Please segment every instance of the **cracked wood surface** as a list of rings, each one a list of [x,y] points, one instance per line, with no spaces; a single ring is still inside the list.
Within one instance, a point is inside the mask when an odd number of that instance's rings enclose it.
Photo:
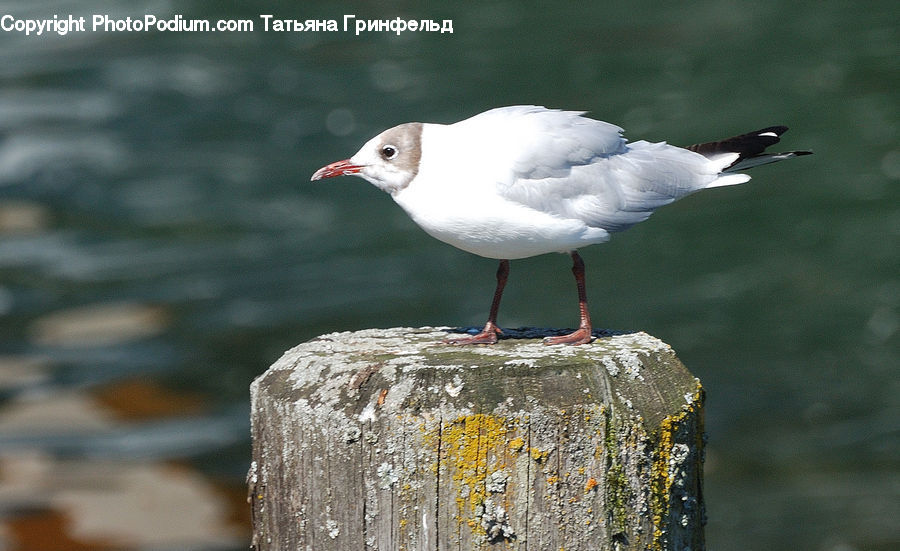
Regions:
[[[703,389],[666,344],[644,333],[600,333],[592,344],[578,347],[544,346],[539,339],[556,331],[539,329],[505,330],[505,338],[493,346],[454,347],[441,343],[448,330],[432,328],[396,328],[327,334],[291,349],[251,385],[253,461],[248,478],[254,528],[254,546],[260,550],[306,549],[323,550],[507,550],[703,549],[702,458]]]

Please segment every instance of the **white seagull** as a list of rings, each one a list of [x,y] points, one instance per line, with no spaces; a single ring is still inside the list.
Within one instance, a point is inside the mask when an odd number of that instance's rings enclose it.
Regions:
[[[774,126],[720,141],[683,147],[644,141],[628,142],[617,125],[584,117],[584,113],[533,106],[512,106],[493,109],[451,125],[413,122],[393,127],[372,138],[353,157],[324,166],[312,175],[311,181],[342,175],[358,175],[389,194],[424,231],[443,242],[481,256],[500,260],[496,288],[487,322],[480,333],[445,341],[454,344],[494,344],[502,332],[497,323],[499,304],[509,271],[509,260],[559,251],[572,256],[580,310],[580,327],[570,334],[545,338],[547,344],[584,344],[592,341],[592,327],[586,300],[583,262],[576,249],[609,240],[611,232],[622,231],[648,218],[656,209],[702,189],[745,183],[751,178],[737,171],[809,153],[805,150],[765,154],[764,149],[776,143],[788,127]]]

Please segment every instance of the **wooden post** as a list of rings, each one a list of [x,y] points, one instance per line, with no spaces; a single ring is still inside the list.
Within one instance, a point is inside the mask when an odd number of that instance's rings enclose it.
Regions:
[[[539,339],[553,330],[505,330],[507,338],[492,346],[455,347],[441,343],[447,332],[431,328],[397,328],[328,334],[291,349],[252,384],[253,463],[248,477],[256,550],[611,550],[704,549],[702,488],[703,390],[667,344],[642,332],[604,335],[585,346],[544,346]]]

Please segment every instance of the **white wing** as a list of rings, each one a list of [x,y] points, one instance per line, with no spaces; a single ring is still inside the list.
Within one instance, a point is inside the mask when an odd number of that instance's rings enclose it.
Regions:
[[[712,160],[691,151],[664,143],[636,142],[628,145],[621,135],[622,129],[612,124],[583,117],[577,112],[556,111],[534,106],[519,106],[491,110],[452,126],[467,125],[467,130],[474,128],[481,146],[490,151],[493,162],[483,161],[500,170],[490,170],[499,194],[506,199],[561,218],[579,220],[591,227],[612,231],[621,231],[648,218],[654,210],[689,194],[711,186],[738,184],[750,179],[742,174],[720,175],[721,171],[737,158],[737,154],[725,154]],[[491,128],[504,128],[503,139],[492,135]]]
[[[626,141],[621,136],[622,129],[615,125],[583,117],[581,112],[553,110],[537,106],[513,106],[493,109],[452,125],[451,131],[457,130],[477,141],[479,151],[490,154],[490,159],[485,159],[483,163],[511,170],[516,178],[536,179],[567,176],[572,167],[590,164],[597,159],[624,151]]]

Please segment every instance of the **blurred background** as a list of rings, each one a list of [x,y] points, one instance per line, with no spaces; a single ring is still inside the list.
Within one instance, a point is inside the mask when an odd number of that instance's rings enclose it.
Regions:
[[[900,14],[894,1],[738,1],[562,3],[464,1],[438,8],[407,2],[110,2],[105,1],[0,2],[0,12],[19,19],[90,15],[200,19],[250,18],[257,28],[249,33],[90,32],[37,36],[0,31],[0,550],[236,550],[248,547],[249,527],[244,478],[249,462],[248,384],[288,348],[325,332],[373,327],[483,324],[493,289],[495,261],[468,255],[427,236],[384,194],[358,178],[308,182],[315,168],[349,156],[380,130],[406,121],[454,122],[494,106],[529,103],[584,111],[626,128],[626,137],[688,145],[782,123],[792,128],[779,148],[815,150],[815,155],[753,170],[751,184],[710,191],[685,199],[604,245],[583,249],[595,326],[648,332],[670,343],[708,391],[706,485],[710,550],[886,550],[900,547],[900,344],[900,130]],[[501,325],[573,326],[578,322],[568,257],[549,255],[514,262],[500,317]],[[287,19],[409,19],[453,20],[453,33],[263,32],[260,13]]]

